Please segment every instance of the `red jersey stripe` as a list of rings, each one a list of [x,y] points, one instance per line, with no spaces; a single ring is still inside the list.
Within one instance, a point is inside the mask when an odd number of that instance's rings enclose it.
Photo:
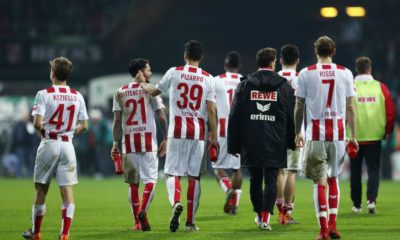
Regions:
[[[338,128],[338,137],[339,141],[342,140],[344,140],[344,128],[343,119],[339,119],[337,120]]]
[[[238,77],[238,75],[236,74],[232,74],[231,77],[233,79],[237,79]]]
[[[194,119],[190,117],[187,117],[186,120],[187,129],[186,130],[186,139],[194,139],[195,129],[194,123]]]
[[[219,125],[220,129],[219,134],[220,137],[227,137],[224,135],[226,135],[225,131],[226,127],[226,119],[224,118],[220,118],[219,123],[220,127]]]
[[[199,138],[200,140],[204,140],[205,138],[205,123],[204,119],[200,118],[198,118],[199,128]]]
[[[140,85],[136,83],[137,84],[131,84],[131,88],[138,88]]]
[[[210,74],[207,72],[203,70],[202,71],[202,75],[204,75],[208,77]]]
[[[291,72],[284,72],[283,71],[282,76],[291,76]]]
[[[122,85],[122,89],[127,89],[128,87],[128,85],[124,85],[123,87]]]
[[[54,93],[55,92],[55,88],[53,87],[48,88],[46,89],[47,93]]]
[[[60,87],[59,90],[60,93],[67,93],[67,92],[66,88],[62,87]]]
[[[125,134],[125,143],[126,153],[132,153],[131,145],[130,136],[129,134]]]
[[[331,69],[331,65],[322,65],[322,69],[326,70],[327,69]]]
[[[221,78],[226,78],[226,74],[225,73],[218,76]]]
[[[152,147],[152,133],[150,132],[146,132],[145,135],[145,148],[146,152],[151,152],[153,150]]]
[[[184,70],[184,66],[178,66],[180,67],[176,67],[175,70],[180,71]]]
[[[320,139],[320,120],[316,119],[312,119],[312,140],[315,141],[319,141]]]
[[[77,94],[77,91],[75,89],[71,88],[70,87],[70,92],[73,94]]]
[[[333,141],[333,119],[325,119],[325,140],[328,141]]]
[[[336,68],[340,70],[345,70],[345,67],[341,66],[336,64]]]
[[[189,67],[188,71],[193,73],[197,73],[197,68],[191,67]]]
[[[176,138],[180,139],[181,137],[182,120],[182,117],[178,116],[175,116],[174,123],[175,121],[174,128],[174,138]]]
[[[142,152],[141,136],[141,133],[135,133],[133,134],[134,140],[135,153],[136,152]]]
[[[307,70],[316,70],[317,68],[317,66],[316,65],[312,65],[308,67],[307,66]]]

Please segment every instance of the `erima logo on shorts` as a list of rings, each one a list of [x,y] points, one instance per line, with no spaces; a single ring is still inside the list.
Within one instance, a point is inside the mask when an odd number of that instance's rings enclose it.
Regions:
[[[251,97],[250,95],[251,100],[256,101],[277,101],[277,93],[276,91],[272,92],[265,92],[253,90],[252,92],[251,90]]]

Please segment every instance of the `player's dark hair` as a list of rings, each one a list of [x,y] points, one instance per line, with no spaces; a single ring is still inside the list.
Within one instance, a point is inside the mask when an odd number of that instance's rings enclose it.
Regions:
[[[370,58],[364,56],[362,57],[357,58],[355,64],[356,62],[356,70],[357,74],[367,74],[370,69],[371,71],[372,62]]]
[[[146,64],[150,64],[150,63],[147,59],[137,58],[130,61],[128,67],[130,73],[133,78],[135,78],[140,69],[141,70],[145,69],[146,65]]]
[[[64,57],[59,57],[54,59],[49,62],[54,75],[56,79],[60,81],[64,81],[68,80],[72,73],[73,67],[72,62],[68,59]]]
[[[327,36],[321,36],[314,44],[318,56],[323,57],[330,57],[334,55],[336,48],[335,42],[330,38]]]
[[[195,40],[190,40],[189,42],[185,43],[185,53],[188,59],[195,61],[199,61],[202,59],[204,50],[202,45],[199,41]]]
[[[276,56],[277,50],[273,48],[262,48],[264,49],[260,49],[257,53],[256,59],[257,63],[260,68],[265,68],[270,66],[272,62],[276,60]]]
[[[281,47],[280,54],[283,61],[283,64],[288,65],[295,65],[299,58],[299,51],[298,47],[295,46],[290,44],[288,44]]]
[[[241,58],[240,54],[236,51],[230,51],[225,58],[225,63],[226,67],[232,69],[236,69],[240,68],[241,64]]]

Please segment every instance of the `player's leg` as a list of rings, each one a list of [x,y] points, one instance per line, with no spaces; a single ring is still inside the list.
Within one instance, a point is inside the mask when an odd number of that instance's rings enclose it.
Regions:
[[[37,151],[34,169],[34,176],[35,188],[36,190],[34,203],[32,207],[32,228],[28,229],[22,234],[24,238],[30,239],[34,239],[41,240],[41,227],[44,215],[45,215],[46,211],[45,199],[49,188],[51,178],[55,171],[57,167],[58,159],[60,150],[58,144],[53,142],[46,142],[42,141],[39,146]]]
[[[60,142],[60,155],[56,173],[56,177],[60,190],[62,201],[63,202],[61,211],[62,219],[62,226],[60,232],[60,240],[66,240],[69,238],[69,234],[73,219],[75,210],[75,205],[72,186],[78,183],[77,176],[77,167],[75,151],[72,142]]]
[[[308,141],[306,144],[306,154],[304,168],[305,172],[305,176],[310,179],[314,181],[313,194],[314,204],[316,216],[320,227],[320,232],[316,239],[329,239],[328,223],[327,218],[327,209],[326,188],[327,166],[327,151],[326,147],[325,142],[321,141]]]
[[[63,204],[62,205],[62,209],[61,213],[62,217],[62,226],[60,232],[60,239],[63,240],[67,240],[68,238],[75,210],[75,204],[73,194],[73,190],[72,186],[60,186],[60,191],[62,199]]]
[[[184,139],[177,139],[169,138],[167,145],[167,151],[165,163],[164,167],[164,171],[167,177],[166,183],[168,195],[168,198],[172,207],[172,214],[170,220],[170,232],[176,232],[180,225],[180,216],[183,210],[183,206],[181,203],[181,191],[180,176],[184,176],[187,174],[186,170],[182,166],[187,164],[187,146],[183,143]]]
[[[255,223],[256,222],[259,226],[261,226],[263,219],[263,209],[264,211],[263,204],[263,169],[254,167],[254,168],[250,167],[249,169],[248,167],[250,174],[250,198],[252,203],[253,209],[253,211],[257,214]]]
[[[226,193],[228,190],[232,188],[230,179],[229,178],[224,170],[225,169],[219,168],[214,168],[214,173],[219,184],[222,190]]]
[[[381,145],[380,141],[376,143],[369,145],[365,150],[365,157],[367,168],[368,175],[367,186],[367,206],[369,213],[373,214],[376,213],[375,207],[376,201],[378,194],[380,175],[380,163]]]
[[[201,191],[200,180],[201,165],[205,147],[205,142],[198,140],[185,140],[190,150],[188,158],[187,172],[188,176],[187,202],[187,212],[186,231],[196,231],[200,229],[196,225],[195,217],[198,209],[200,198]]]
[[[328,176],[327,180],[328,186],[328,196],[329,216],[328,225],[330,237],[333,239],[337,239],[342,238],[340,234],[337,230],[337,221],[336,221],[339,210],[340,197],[340,193],[339,182],[338,177],[341,171],[344,160],[346,144],[345,141],[335,141],[329,143],[328,154]]]
[[[297,223],[292,217],[292,213],[293,207],[294,197],[296,186],[296,179],[297,171],[295,170],[286,170],[285,173],[286,176],[284,188],[284,201],[283,210],[284,220],[281,222],[285,224],[290,224]]]
[[[356,157],[352,159],[350,159],[350,186],[351,198],[353,203],[353,207],[352,210],[355,214],[361,212],[362,208],[362,164],[364,157],[364,150],[365,152],[364,146],[361,145],[358,152]]]
[[[138,215],[140,207],[139,188],[139,172],[137,163],[139,157],[140,157],[138,153],[129,153],[123,154],[123,158],[124,178],[125,182],[129,184],[128,187],[128,198],[132,215],[134,220],[134,225],[131,230],[141,230],[141,227]]]
[[[284,169],[280,169],[278,173],[277,180],[277,196],[276,203],[275,203],[278,210],[278,222],[281,223],[282,223],[283,217],[283,211],[284,197],[284,193],[285,177]]]
[[[142,200],[139,213],[138,212],[138,217],[143,231],[150,231],[150,225],[147,218],[147,212],[151,202],[154,196],[155,185],[157,181],[158,175],[158,161],[157,152],[150,152],[146,153],[140,153],[140,159],[138,159],[139,173],[141,179],[144,184],[143,194],[142,196]]]
[[[218,142],[220,146],[220,149],[217,161],[216,162],[211,164],[211,165],[214,169],[214,173],[220,186],[225,193],[226,193],[232,188],[231,186],[231,182],[227,174],[224,169],[226,169],[226,165],[228,162],[227,144],[227,140],[224,138],[218,138]],[[206,149],[208,149],[207,145],[209,144],[206,144]]]
[[[232,174],[232,188],[236,194],[235,195],[233,201],[233,207],[230,213],[235,214],[237,214],[236,213],[239,203],[242,191],[242,187],[241,189],[243,179],[242,176],[241,172],[240,167],[237,169],[232,169],[233,173]],[[240,159],[239,162],[240,164]]]
[[[273,168],[264,168],[264,180],[265,188],[263,192],[263,224],[262,228],[264,229],[271,230],[270,223],[270,217],[273,213],[273,209],[275,204],[277,193],[277,177],[279,169]]]

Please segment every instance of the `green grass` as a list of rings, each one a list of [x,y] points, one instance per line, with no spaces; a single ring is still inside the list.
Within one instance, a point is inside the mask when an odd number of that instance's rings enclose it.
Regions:
[[[161,179],[158,184],[155,197],[148,214],[152,232],[134,232],[130,230],[133,222],[127,198],[127,185],[120,179],[95,180],[81,178],[79,183],[75,188],[76,211],[71,232],[71,239],[160,239],[254,239],[263,237],[270,239],[313,239],[318,231],[317,221],[313,210],[312,185],[309,180],[299,180],[294,215],[301,224],[286,226],[277,225],[277,215],[271,218],[273,231],[269,232],[260,231],[254,223],[254,214],[250,203],[248,179],[244,180],[243,192],[238,214],[234,216],[223,214],[224,195],[214,179],[205,177],[202,181],[202,195],[196,221],[201,231],[188,233],[181,229],[176,233],[169,233],[169,220],[171,209],[167,197],[165,181]],[[392,182],[381,182],[379,200],[376,215],[368,215],[365,210],[362,214],[356,215],[351,213],[351,202],[349,196],[349,182],[341,182],[341,196],[340,211],[338,219],[338,227],[342,234],[342,239],[400,239],[400,184]],[[34,193],[33,183],[29,180],[0,179],[0,239],[10,240],[15,239],[21,239],[21,232],[31,226],[31,207]],[[47,211],[42,227],[43,239],[56,239],[60,228],[61,220],[60,208],[61,202],[55,180],[50,189],[47,201]],[[186,194],[187,179],[183,177],[182,188]],[[185,195],[182,195],[184,205],[186,209]],[[181,220],[184,224],[186,211]]]

